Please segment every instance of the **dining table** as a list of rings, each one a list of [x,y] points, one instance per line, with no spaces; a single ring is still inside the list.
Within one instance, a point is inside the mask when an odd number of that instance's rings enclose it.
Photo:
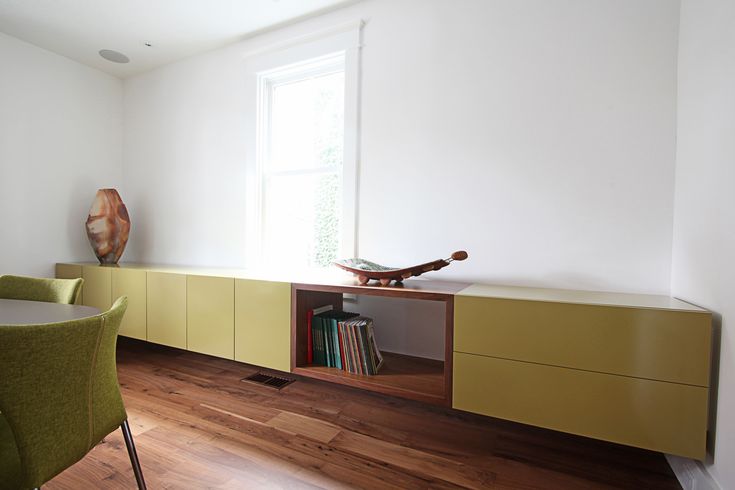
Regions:
[[[8,299],[0,299],[0,325],[18,325],[41,324],[61,322],[95,316],[101,313],[99,309],[88,306],[24,300]]]

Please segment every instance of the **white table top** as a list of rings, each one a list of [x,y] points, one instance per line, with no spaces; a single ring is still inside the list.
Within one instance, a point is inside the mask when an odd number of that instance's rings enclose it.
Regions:
[[[95,316],[101,312],[97,308],[86,306],[22,300],[0,299],[0,325],[40,324],[60,322]]]

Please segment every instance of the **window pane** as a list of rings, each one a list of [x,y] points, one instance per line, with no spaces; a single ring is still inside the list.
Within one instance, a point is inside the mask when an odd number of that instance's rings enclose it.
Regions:
[[[327,166],[342,165],[344,121],[344,71],[308,79],[275,86],[272,93],[270,147],[270,156],[266,171],[305,169]]]
[[[336,172],[272,177],[266,181],[263,223],[263,256],[267,263],[274,266],[321,267],[329,266],[337,257],[340,244],[341,174]]]

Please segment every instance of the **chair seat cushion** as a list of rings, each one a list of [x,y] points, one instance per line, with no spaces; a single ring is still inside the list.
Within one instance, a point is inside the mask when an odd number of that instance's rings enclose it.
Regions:
[[[1,412],[0,415],[0,489],[16,489],[20,487],[21,483],[21,471],[20,458],[16,448],[15,438],[13,432]]]

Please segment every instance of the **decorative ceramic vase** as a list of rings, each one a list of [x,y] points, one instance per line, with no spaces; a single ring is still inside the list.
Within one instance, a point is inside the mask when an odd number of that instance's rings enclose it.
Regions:
[[[131,225],[127,209],[116,189],[101,189],[97,191],[86,222],[86,230],[89,241],[97,257],[101,264],[117,264],[124,251],[129,235]]]

